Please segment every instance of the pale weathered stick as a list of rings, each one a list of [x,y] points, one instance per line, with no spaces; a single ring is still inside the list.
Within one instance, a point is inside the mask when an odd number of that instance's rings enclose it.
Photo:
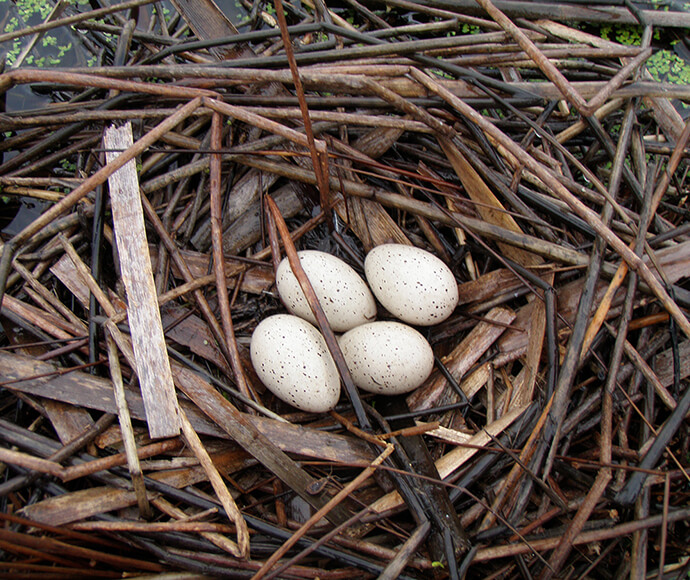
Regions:
[[[218,498],[226,512],[228,517],[235,525],[237,529],[238,546],[234,555],[240,558],[249,558],[249,535],[246,523],[243,517],[221,477],[193,427],[181,408],[179,418],[185,440],[195,455],[199,460]]]
[[[177,401],[161,321],[147,241],[135,161],[131,160],[109,178],[110,193],[114,227],[120,258],[122,276],[128,298],[128,318],[138,375],[147,416],[149,432],[152,438],[169,437],[179,434],[179,424],[177,418]],[[111,163],[118,157],[116,151],[130,148],[133,143],[131,124],[127,124],[120,128],[111,127],[105,131],[104,142],[107,162]]]
[[[118,411],[118,416],[129,470],[139,509],[140,515],[148,520],[152,515],[152,511],[147,497],[145,485],[139,460],[128,406],[126,401],[117,348],[115,342],[110,334],[106,331],[106,340],[109,363],[109,367],[114,389],[114,397]]]
[[[221,533],[213,532],[200,532],[201,536],[211,542],[218,547],[227,552],[234,554],[237,549],[237,544]],[[178,507],[172,504],[164,498],[160,497],[153,500],[152,503],[160,510],[167,515],[178,520],[188,520],[190,516]],[[192,517],[197,517],[201,514],[196,514]]]

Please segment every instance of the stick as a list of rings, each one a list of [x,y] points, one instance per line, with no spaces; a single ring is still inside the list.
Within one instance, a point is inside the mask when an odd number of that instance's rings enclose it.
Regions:
[[[149,254],[135,162],[131,160],[109,178],[110,193],[114,227],[120,257],[122,277],[128,297],[128,317],[136,366],[145,407],[149,432],[152,438],[172,437],[180,433],[177,417],[178,406],[162,326]],[[110,150],[129,149],[132,145],[131,125],[127,123],[123,128],[107,128],[104,137],[104,146]],[[109,164],[115,161],[117,154],[107,150],[106,157]]]

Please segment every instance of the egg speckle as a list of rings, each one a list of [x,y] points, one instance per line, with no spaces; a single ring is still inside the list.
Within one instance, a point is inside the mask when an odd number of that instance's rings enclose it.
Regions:
[[[407,323],[424,326],[437,324],[450,316],[457,305],[459,300],[457,284],[452,272],[445,263],[431,253],[416,247],[399,244],[383,244],[370,251],[365,260],[365,274],[374,295],[393,316]]]
[[[264,319],[256,328],[252,335],[250,347],[250,357],[256,373],[267,388],[281,400],[299,409],[310,412],[325,412],[335,407],[340,395],[340,378],[335,364],[329,352],[323,337],[311,324],[296,316],[284,314],[278,314]]]
[[[374,320],[376,315],[376,304],[373,296],[364,280],[346,263],[333,255],[323,252],[306,250],[298,252],[301,264],[311,283],[332,329],[337,332],[344,332],[357,326]],[[287,309],[294,314],[316,325],[316,320],[286,257],[280,264],[276,273],[276,285],[280,296]]]
[[[339,342],[342,352],[355,384],[362,389],[374,393],[390,395],[406,393],[420,386],[433,370],[434,356],[431,347],[424,337],[416,330],[402,323],[385,321],[380,321],[362,325],[351,330],[340,337]]]

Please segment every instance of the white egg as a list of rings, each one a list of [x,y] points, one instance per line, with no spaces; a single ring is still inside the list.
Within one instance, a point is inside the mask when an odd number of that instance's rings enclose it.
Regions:
[[[373,296],[367,285],[357,272],[346,263],[333,255],[323,252],[307,250],[298,252],[301,264],[312,285],[332,329],[337,332],[344,332],[359,325],[374,320],[376,315],[376,304]],[[316,320],[286,257],[281,262],[276,273],[276,285],[282,301],[291,313],[316,324]]]
[[[459,298],[457,283],[451,271],[445,263],[431,253],[416,247],[399,244],[385,244],[376,247],[367,254],[365,261],[365,274],[374,295],[392,315],[407,323],[426,326],[436,324],[448,318],[458,304]]]
[[[430,374],[433,368],[434,356],[430,345],[418,331],[402,323],[385,321],[379,321],[359,326],[340,336],[339,343],[354,382],[361,389],[375,393],[391,395],[409,392],[420,386]]]
[[[310,412],[325,412],[335,407],[340,396],[340,378],[335,364],[329,352],[324,338],[311,324],[296,316],[285,314],[279,314],[264,319],[256,328],[251,338],[250,351],[251,360],[257,374],[266,387],[280,399],[299,409]]]

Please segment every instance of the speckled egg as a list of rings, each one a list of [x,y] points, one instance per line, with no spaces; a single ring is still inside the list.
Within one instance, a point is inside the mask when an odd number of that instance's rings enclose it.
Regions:
[[[381,304],[395,317],[407,323],[426,326],[436,324],[448,318],[458,304],[459,297],[457,283],[451,271],[445,263],[431,253],[416,247],[399,244],[385,244],[376,247],[367,254],[365,261],[365,274],[372,291]]]
[[[313,326],[301,318],[286,314],[279,314],[264,319],[256,328],[251,338],[250,353],[252,363],[257,374],[266,387],[280,399],[299,409],[310,412],[325,412],[335,407],[340,395],[340,378],[335,364],[329,352],[324,338]]]
[[[297,252],[303,268],[312,285],[332,329],[337,332],[344,332],[364,323],[374,321],[376,314],[376,304],[373,296],[367,285],[354,269],[338,258],[325,252],[306,250]],[[276,283],[279,294],[284,304],[291,313],[316,324],[316,320],[286,257],[279,265],[276,274]]]
[[[354,382],[359,388],[374,393],[392,395],[409,392],[420,386],[431,373],[434,362],[434,356],[430,345],[418,331],[402,323],[386,321],[379,321],[359,326],[340,336],[339,343]]]

